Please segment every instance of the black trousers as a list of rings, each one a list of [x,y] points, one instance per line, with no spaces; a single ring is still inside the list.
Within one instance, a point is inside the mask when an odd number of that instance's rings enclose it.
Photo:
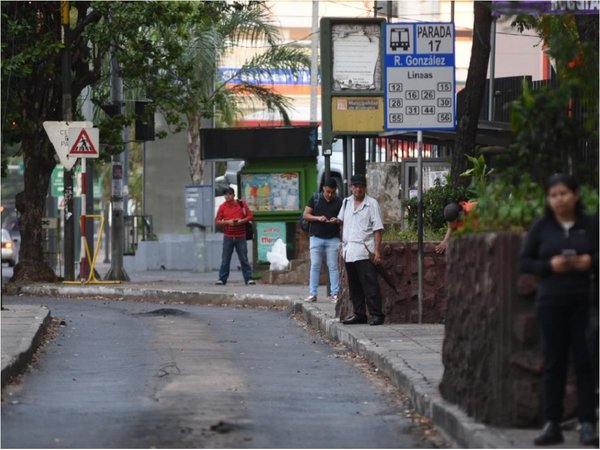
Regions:
[[[577,415],[580,422],[596,422],[595,411],[595,391],[592,367],[586,339],[586,331],[589,319],[589,306],[587,296],[572,296],[564,301],[546,300],[539,301],[536,305],[536,310],[539,326],[541,331],[544,359],[543,388],[544,414],[545,419],[558,422],[562,420],[565,389],[569,366],[569,357],[572,352],[577,384]]]
[[[376,317],[384,317],[382,309],[382,300],[375,266],[369,259],[345,263],[348,280],[350,298],[352,302],[354,315],[364,317],[367,315],[367,307],[371,316]]]

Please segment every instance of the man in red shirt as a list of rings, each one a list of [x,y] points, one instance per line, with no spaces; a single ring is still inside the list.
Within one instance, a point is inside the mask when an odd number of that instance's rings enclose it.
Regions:
[[[229,276],[231,257],[235,249],[241,264],[242,273],[246,285],[253,285],[256,283],[252,279],[252,270],[248,260],[247,251],[246,228],[246,223],[253,221],[253,215],[247,204],[244,200],[235,201],[233,188],[230,187],[225,190],[225,202],[219,206],[215,219],[216,226],[223,226],[224,232],[222,255],[222,260],[219,272],[219,280],[215,283],[218,285],[226,285]]]

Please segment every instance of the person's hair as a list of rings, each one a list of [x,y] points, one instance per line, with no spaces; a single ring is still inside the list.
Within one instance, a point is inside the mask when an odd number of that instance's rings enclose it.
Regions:
[[[443,211],[443,213],[444,217],[447,222],[453,222],[458,219],[459,215],[463,208],[458,204],[456,203],[451,203],[447,205],[446,205]]]
[[[335,178],[331,177],[329,178],[327,178],[324,184],[324,187],[328,187],[333,189],[337,189],[337,182]]]
[[[546,198],[551,188],[559,184],[565,185],[568,189],[577,194],[579,194],[580,184],[573,176],[565,174],[557,173],[548,178],[545,187],[545,196]],[[578,217],[584,213],[584,208],[580,195],[575,206],[575,215]],[[545,200],[544,211],[544,215],[547,217],[553,217],[554,214],[547,200]]]

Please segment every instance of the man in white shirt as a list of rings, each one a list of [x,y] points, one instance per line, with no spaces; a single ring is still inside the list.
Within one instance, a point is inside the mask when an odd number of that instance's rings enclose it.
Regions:
[[[374,326],[383,324],[385,317],[382,310],[382,301],[375,264],[379,263],[381,256],[381,243],[383,226],[379,204],[376,199],[366,194],[366,179],[364,175],[356,174],[351,177],[351,196],[344,199],[338,218],[343,224],[342,238],[343,246],[343,253],[348,281],[350,296],[353,306],[353,315],[343,320],[342,323],[347,325],[367,323],[367,308],[371,318],[369,324]]]

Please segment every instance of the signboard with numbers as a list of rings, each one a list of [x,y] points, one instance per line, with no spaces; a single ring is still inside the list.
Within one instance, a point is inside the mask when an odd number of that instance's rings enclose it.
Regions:
[[[385,29],[385,130],[418,130],[455,129],[455,60],[454,43],[455,31],[453,23],[387,23]]]

